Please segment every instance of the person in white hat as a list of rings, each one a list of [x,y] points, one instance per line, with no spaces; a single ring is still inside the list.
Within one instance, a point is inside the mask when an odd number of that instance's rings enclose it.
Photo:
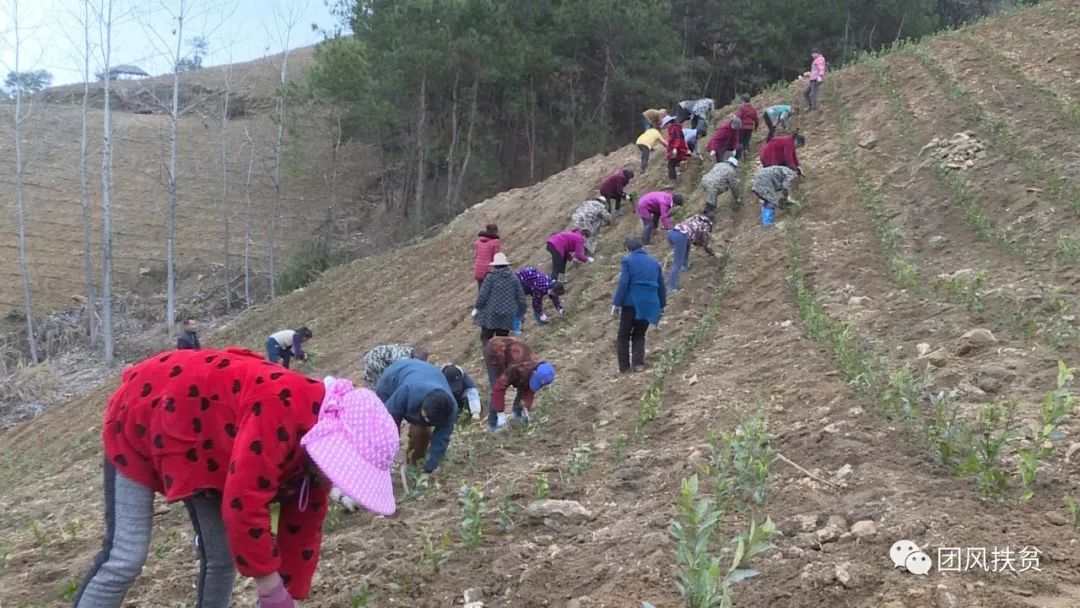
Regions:
[[[705,193],[705,212],[714,213],[717,207],[717,197],[726,190],[730,190],[733,197],[733,209],[738,210],[741,206],[739,175],[737,169],[740,160],[733,156],[724,161],[717,163],[702,177],[701,186]]]
[[[476,323],[481,329],[481,342],[484,347],[493,336],[507,336],[514,327],[515,318],[523,318],[527,309],[527,302],[522,284],[511,268],[506,253],[498,252],[491,263],[492,270],[483,280],[472,314]]]

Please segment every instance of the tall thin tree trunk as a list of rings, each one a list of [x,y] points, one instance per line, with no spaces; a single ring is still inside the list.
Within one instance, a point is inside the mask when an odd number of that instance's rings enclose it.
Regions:
[[[167,235],[167,297],[166,330],[170,332],[175,321],[175,260],[174,256],[175,240],[175,217],[177,201],[177,180],[176,176],[177,158],[177,131],[179,112],[180,60],[181,59],[185,8],[182,1],[177,19],[176,50],[173,60],[173,86],[169,140],[170,146],[170,159],[168,175]]]
[[[252,177],[255,161],[255,145],[246,126],[244,132],[249,151],[249,160],[246,175],[244,194],[245,198],[244,219],[244,283],[245,305],[248,309],[252,306],[250,272],[251,266],[250,262],[251,252],[251,186]]]
[[[427,78],[425,73],[422,77],[419,95],[420,99],[419,116],[416,132],[417,163],[416,170],[416,183],[414,204],[416,220],[421,221],[423,216],[425,181],[425,134],[427,117],[426,102],[426,86]]]
[[[222,199],[222,213],[224,237],[223,241],[225,306],[227,312],[231,311],[231,278],[229,212],[228,187],[228,119],[230,91],[230,83],[231,67],[224,67],[224,94],[222,106],[221,141],[221,177]]]
[[[95,318],[96,310],[93,275],[94,271],[91,250],[90,207],[88,156],[88,111],[90,91],[90,19],[89,0],[84,0],[84,91],[81,114],[80,171],[80,180],[82,211],[84,277],[88,336],[91,349],[97,342]]]
[[[18,85],[15,89],[15,109],[13,129],[16,164],[15,179],[18,215],[17,219],[18,227],[19,268],[22,280],[24,296],[24,308],[27,326],[27,336],[31,361],[35,364],[39,362],[34,327],[31,289],[26,258],[25,225],[25,205],[23,187],[23,162],[21,150],[21,125],[24,119],[22,112],[23,87]],[[20,70],[20,48],[21,44],[19,22],[19,1],[13,2],[12,23],[14,31],[14,71],[17,75]]]
[[[289,48],[283,49],[283,55],[280,73],[277,114],[278,118],[278,128],[275,149],[275,163],[273,185],[273,197],[268,238],[269,258],[268,262],[270,277],[269,276],[270,298],[276,297],[275,238],[282,191],[281,172],[285,131],[285,90]]]
[[[458,209],[460,201],[462,186],[466,176],[473,146],[473,137],[478,116],[478,94],[480,77],[478,72],[474,77],[472,87],[471,103],[470,110],[469,127],[466,135],[465,154],[459,173],[457,183],[454,192],[453,206]]]
[[[527,112],[526,136],[528,145],[529,163],[529,178],[530,184],[535,183],[536,153],[536,109],[537,105],[536,92],[530,77]]]
[[[114,360],[114,348],[111,297],[111,238],[111,164],[112,158],[111,135],[111,46],[112,0],[105,0],[107,15],[105,25],[104,72],[105,76],[103,122],[102,196],[103,218],[102,243],[102,299],[103,321],[102,336],[104,344],[104,356],[106,363],[111,365]]]
[[[460,70],[455,72],[455,78],[452,90],[451,123],[451,140],[448,151],[447,160],[447,182],[445,204],[447,212],[452,213],[454,205],[453,194],[455,153],[459,135],[458,112],[459,101],[458,92],[458,87],[460,76]]]

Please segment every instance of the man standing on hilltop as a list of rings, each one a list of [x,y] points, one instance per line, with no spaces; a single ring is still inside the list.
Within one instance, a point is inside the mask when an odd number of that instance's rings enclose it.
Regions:
[[[826,61],[824,57],[816,47],[812,53],[812,63],[810,72],[808,85],[804,91],[804,95],[810,111],[818,109],[819,105],[819,92],[820,86],[823,82],[826,69]]]
[[[198,350],[201,348],[197,333],[198,326],[195,318],[186,318],[183,331],[177,338],[177,350]]]

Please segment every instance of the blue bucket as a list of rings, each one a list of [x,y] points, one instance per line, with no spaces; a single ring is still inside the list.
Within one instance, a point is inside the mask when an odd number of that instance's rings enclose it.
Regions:
[[[775,210],[768,206],[762,206],[761,211],[761,222],[764,227],[769,227],[773,225],[774,211]]]

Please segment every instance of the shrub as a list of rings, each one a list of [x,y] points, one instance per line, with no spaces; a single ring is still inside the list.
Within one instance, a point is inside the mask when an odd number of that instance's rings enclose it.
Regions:
[[[277,282],[282,293],[288,293],[305,286],[330,267],[331,263],[329,254],[325,246],[319,243],[312,242],[298,248],[290,255],[283,270],[279,272]]]

